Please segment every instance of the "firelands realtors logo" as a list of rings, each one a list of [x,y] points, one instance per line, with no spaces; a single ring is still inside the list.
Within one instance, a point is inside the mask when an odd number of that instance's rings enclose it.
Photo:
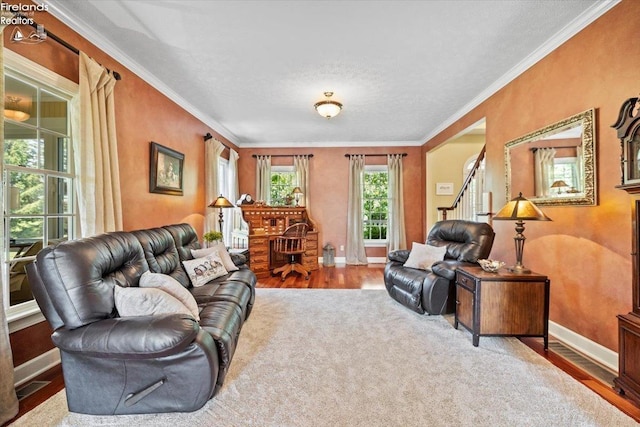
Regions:
[[[46,33],[43,25],[36,24],[34,18],[35,12],[48,12],[48,4],[10,4],[3,2],[0,5],[0,25],[14,25],[10,40],[15,43],[28,43],[35,44],[46,40]],[[33,31],[26,37],[18,26],[28,26],[35,27],[37,31]]]
[[[0,5],[0,12],[2,12],[0,19],[0,25],[33,25],[34,21],[33,16],[35,12],[44,12],[48,11],[48,4],[10,4],[2,2]],[[13,15],[10,16],[4,12],[9,12]]]

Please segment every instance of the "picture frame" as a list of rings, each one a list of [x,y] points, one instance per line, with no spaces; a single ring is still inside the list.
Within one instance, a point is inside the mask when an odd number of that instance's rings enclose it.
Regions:
[[[436,183],[436,195],[453,195],[454,189],[454,184],[452,183]]]
[[[183,180],[184,154],[164,146],[152,141],[150,145],[150,162],[149,185],[149,192],[154,193],[181,196],[183,195]]]

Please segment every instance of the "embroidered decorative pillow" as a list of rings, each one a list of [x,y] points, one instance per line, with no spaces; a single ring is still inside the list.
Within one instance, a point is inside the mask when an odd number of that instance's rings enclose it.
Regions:
[[[198,287],[203,285],[214,279],[227,274],[228,273],[224,266],[220,257],[216,252],[203,257],[192,260],[183,261],[184,268],[188,275],[193,286]]]
[[[418,269],[426,270],[430,269],[435,262],[443,260],[446,253],[446,246],[442,246],[440,247],[427,245],[415,242],[413,242],[411,251],[407,260],[403,265],[407,267]]]
[[[140,288],[157,288],[169,294],[178,300],[189,309],[196,320],[200,321],[199,309],[196,301],[192,294],[175,279],[168,275],[146,271],[141,277],[139,283]]]
[[[125,287],[121,287],[116,285],[114,289],[114,296],[116,308],[121,317],[140,316],[181,313],[193,317],[192,312],[182,303],[177,299],[161,289],[155,288]]]
[[[213,253],[217,251],[220,258],[227,272],[237,271],[239,269],[232,260],[226,248],[222,242],[213,242],[211,247],[207,248],[199,249],[192,249],[191,253],[194,258],[200,258]]]

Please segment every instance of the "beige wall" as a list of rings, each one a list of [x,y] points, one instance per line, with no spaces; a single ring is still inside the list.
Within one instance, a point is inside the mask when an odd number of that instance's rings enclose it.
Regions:
[[[590,108],[596,108],[597,173],[599,204],[593,207],[544,207],[545,212],[554,222],[526,222],[524,264],[537,272],[548,275],[551,280],[550,320],[617,352],[618,338],[616,315],[631,310],[631,196],[615,187],[620,181],[620,145],[611,126],[617,119],[619,108],[625,100],[638,94],[640,83],[637,71],[640,67],[640,39],[637,35],[637,20],[632,18],[640,15],[640,1],[624,0],[619,4],[440,134],[425,144],[425,152],[437,146],[485,116],[487,127],[486,183],[494,194],[494,206],[500,206],[505,200],[504,145],[509,141]],[[514,263],[514,223],[509,221],[493,222],[497,234],[491,257]]]
[[[426,229],[429,230],[438,219],[438,207],[451,206],[463,184],[463,169],[466,162],[470,157],[479,154],[485,142],[485,135],[465,135],[454,139],[428,152],[426,156],[426,164],[427,176],[426,189],[427,201],[426,210],[427,214]],[[436,195],[436,183],[454,183],[454,195]]]

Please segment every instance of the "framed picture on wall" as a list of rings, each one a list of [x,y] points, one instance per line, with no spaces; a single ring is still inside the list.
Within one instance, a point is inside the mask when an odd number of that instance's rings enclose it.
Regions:
[[[436,186],[436,195],[453,195],[454,189],[454,184],[452,183],[437,183]]]
[[[153,193],[157,193],[183,196],[183,177],[184,155],[176,151],[152,141],[150,151],[150,172],[149,191]]]

